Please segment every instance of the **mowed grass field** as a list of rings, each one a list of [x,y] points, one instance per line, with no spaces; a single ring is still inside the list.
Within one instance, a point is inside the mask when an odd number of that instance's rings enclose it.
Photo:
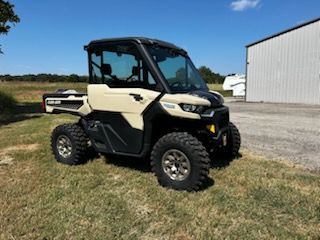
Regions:
[[[52,92],[58,89],[74,89],[78,91],[86,92],[86,88],[87,84],[85,83],[64,83],[60,82],[56,83],[40,82],[0,82],[0,91],[13,95],[18,102],[22,103],[26,103],[41,102],[42,100],[42,95],[46,92]]]
[[[21,105],[14,110],[11,120],[0,123],[0,239],[320,239],[320,175],[284,161],[278,162],[268,160],[261,156],[256,156],[247,149],[241,149],[242,157],[230,162],[214,159],[207,184],[200,192],[193,193],[181,192],[165,189],[159,186],[156,179],[152,174],[147,160],[105,158],[101,156],[83,165],[70,167],[57,163],[51,153],[50,144],[50,135],[55,126],[68,122],[74,122],[78,118],[67,115],[48,115],[40,113],[37,107],[41,98],[34,91],[41,93],[59,88],[69,88],[68,84],[36,84],[18,83],[4,84],[0,83],[0,91],[9,89]],[[31,98],[22,88],[29,91]],[[86,86],[79,86],[79,91]]]

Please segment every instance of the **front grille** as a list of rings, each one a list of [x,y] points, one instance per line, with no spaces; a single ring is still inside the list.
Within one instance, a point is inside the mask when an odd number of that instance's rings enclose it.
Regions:
[[[207,123],[212,123],[216,125],[217,130],[223,129],[224,128],[228,126],[229,120],[229,112],[228,107],[222,106],[224,107],[214,108],[210,108],[204,109],[202,113],[201,114],[202,119],[203,119],[209,122]]]

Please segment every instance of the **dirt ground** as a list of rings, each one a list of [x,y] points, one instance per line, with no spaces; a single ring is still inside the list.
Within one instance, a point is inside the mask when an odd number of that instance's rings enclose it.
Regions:
[[[316,106],[293,104],[250,103],[239,101],[229,101],[225,104],[230,107],[231,119],[239,128],[242,136],[243,147],[257,153],[273,159],[287,159],[299,164],[301,164],[311,169],[320,169],[320,106]]]

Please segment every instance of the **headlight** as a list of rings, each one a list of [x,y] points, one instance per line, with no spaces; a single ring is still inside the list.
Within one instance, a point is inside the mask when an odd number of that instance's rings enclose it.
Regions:
[[[203,106],[188,104],[180,104],[181,107],[184,111],[189,112],[195,113],[199,113],[203,110]]]
[[[182,104],[182,106],[181,106],[184,111],[189,112],[194,112],[197,108],[197,106],[196,105],[186,104]]]

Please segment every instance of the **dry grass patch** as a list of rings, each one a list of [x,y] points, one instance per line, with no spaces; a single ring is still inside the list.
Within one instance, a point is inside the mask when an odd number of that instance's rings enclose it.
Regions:
[[[28,151],[30,152],[35,150],[38,149],[39,145],[39,144],[35,143],[37,144],[22,144],[8,147],[1,149],[0,150],[0,166],[3,165],[12,165],[14,160],[15,159],[11,156],[14,152],[19,151]]]
[[[33,151],[37,149],[38,149],[39,145],[40,144],[37,143],[33,144],[21,144],[12,146],[2,149],[0,149],[0,155],[2,154],[6,154],[17,151]]]

